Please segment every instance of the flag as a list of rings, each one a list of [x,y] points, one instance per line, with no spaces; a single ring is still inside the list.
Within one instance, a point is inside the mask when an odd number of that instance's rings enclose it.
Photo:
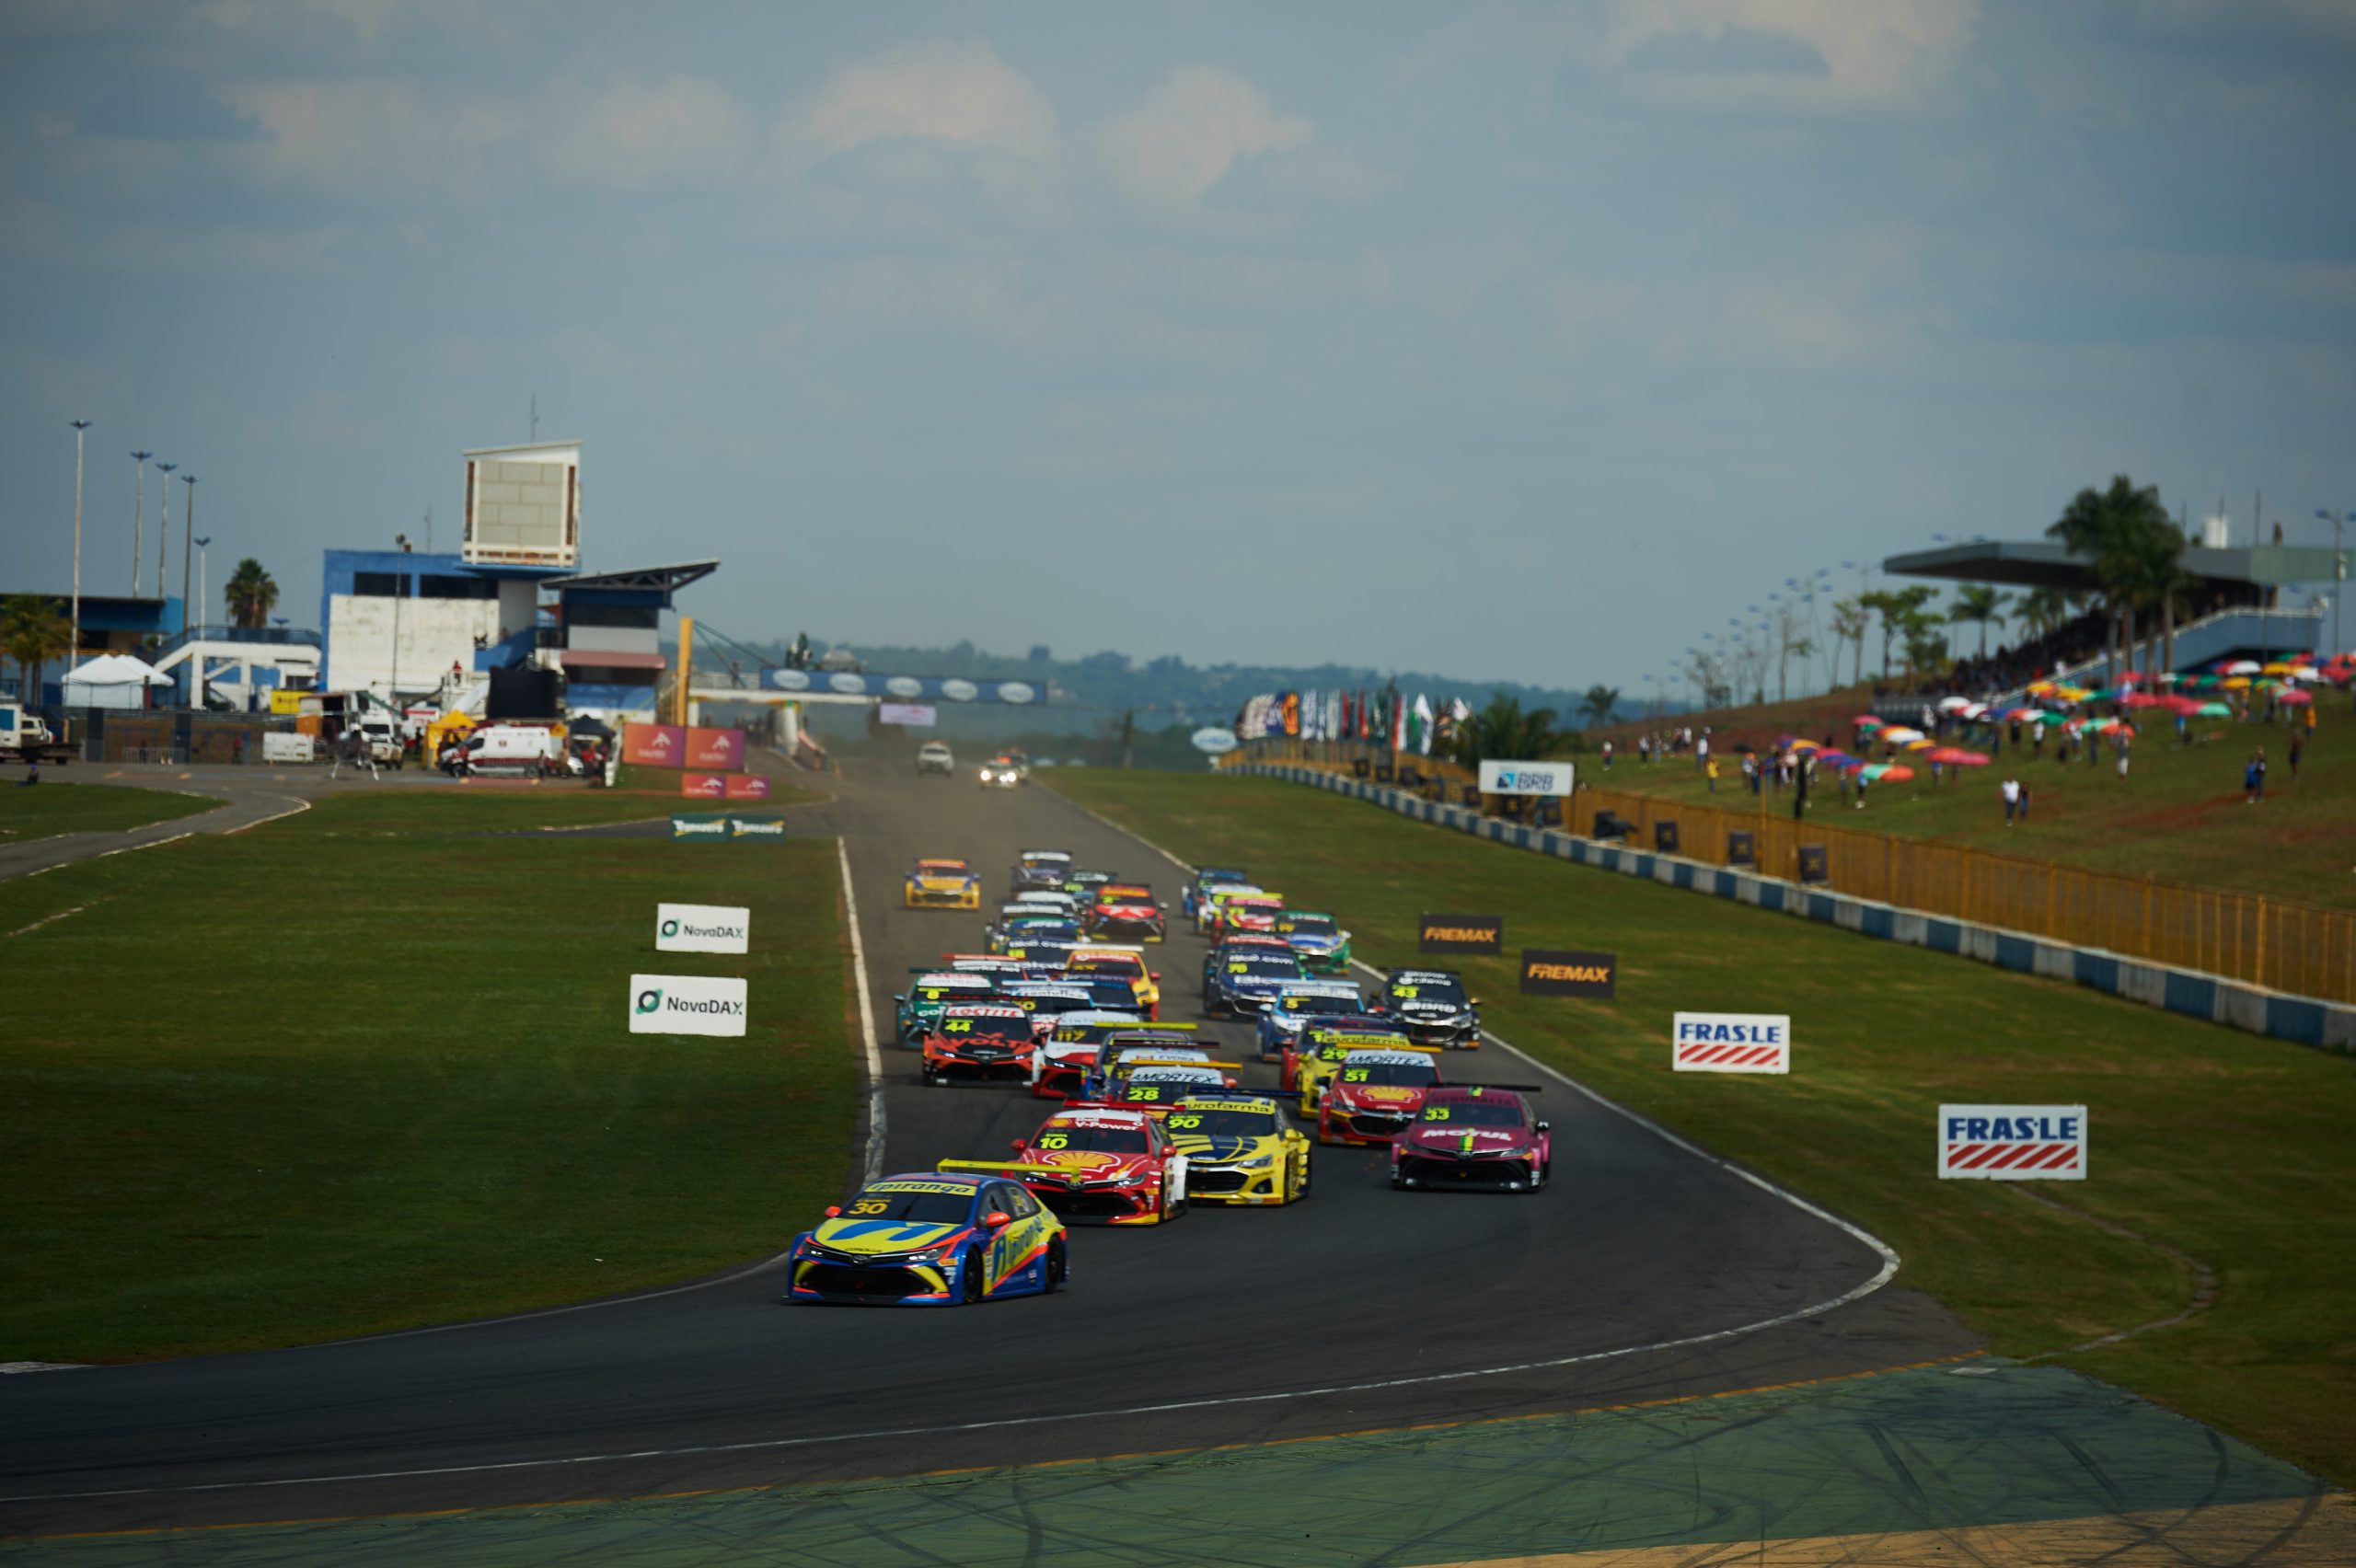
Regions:
[[[1432,749],[1432,729],[1434,714],[1426,696],[1419,693],[1414,706],[1416,738],[1416,749],[1421,755],[1429,755]]]

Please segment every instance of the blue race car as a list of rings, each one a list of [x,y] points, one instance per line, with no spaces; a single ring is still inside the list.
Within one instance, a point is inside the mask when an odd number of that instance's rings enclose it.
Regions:
[[[1322,1015],[1362,1013],[1367,1006],[1357,985],[1345,981],[1317,979],[1291,982],[1279,986],[1256,1021],[1257,1052],[1264,1061],[1276,1061],[1288,1045],[1298,1045],[1304,1020]]]
[[[1020,1182],[1001,1175],[941,1172],[892,1175],[866,1185],[846,1205],[830,1207],[818,1226],[796,1237],[789,1252],[789,1300],[943,1306],[1057,1291],[1068,1276],[1066,1228]]]
[[[1184,885],[1182,891],[1182,913],[1190,919],[1195,917],[1205,887],[1211,884],[1248,885],[1249,878],[1247,872],[1232,868],[1201,868]]]

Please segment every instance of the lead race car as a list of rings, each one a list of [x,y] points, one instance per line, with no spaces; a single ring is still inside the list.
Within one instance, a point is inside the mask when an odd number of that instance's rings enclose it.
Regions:
[[[1066,1224],[1157,1225],[1183,1216],[1187,1208],[1187,1158],[1172,1146],[1158,1113],[1131,1107],[1074,1102],[1056,1113],[1031,1137],[1012,1140],[1018,1162],[943,1160],[942,1169],[997,1173],[1020,1181]]]
[[[1525,1096],[1541,1090],[1538,1085],[1438,1086],[1426,1090],[1419,1115],[1392,1141],[1391,1184],[1395,1189],[1461,1189],[1535,1193],[1551,1179],[1551,1133],[1549,1122],[1537,1118]]]
[[[866,1185],[846,1205],[831,1206],[819,1225],[795,1237],[788,1251],[789,1300],[800,1302],[831,1301],[943,1306],[1057,1290],[1068,1277],[1067,1232],[1062,1223],[1019,1182],[995,1175],[918,1173],[890,1176]]]
[[[974,910],[980,908],[980,880],[964,859],[919,858],[904,881],[904,906]]]

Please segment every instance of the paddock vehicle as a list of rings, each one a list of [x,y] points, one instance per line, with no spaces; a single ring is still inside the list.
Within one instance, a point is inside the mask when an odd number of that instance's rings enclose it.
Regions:
[[[936,773],[945,777],[953,777],[955,763],[952,749],[944,742],[931,741],[919,747],[915,759],[915,771],[919,777]]]
[[[921,1080],[933,1087],[965,1080],[1029,1082],[1036,1046],[1030,1013],[1020,1009],[993,1003],[948,1005],[921,1037]]]
[[[1335,917],[1330,914],[1284,909],[1272,927],[1273,933],[1285,939],[1308,972],[1321,974],[1347,973],[1352,960],[1351,933],[1340,928]]]
[[[1391,1020],[1384,1020],[1370,1027],[1312,1028],[1304,1032],[1309,1036],[1306,1046],[1286,1051],[1280,1060],[1280,1081],[1286,1091],[1295,1097],[1302,1119],[1314,1119],[1330,1083],[1352,1049],[1407,1048],[1411,1044]]]
[[[1160,972],[1147,969],[1141,948],[1089,942],[1071,950],[1064,961],[1067,971],[1077,975],[1114,974],[1128,980],[1149,1019],[1160,1019]]]
[[[1312,1017],[1361,1013],[1367,1006],[1355,983],[1327,979],[1292,981],[1278,987],[1258,1017],[1256,1028],[1257,1051],[1263,1061],[1279,1060],[1285,1045],[1297,1040],[1305,1020]]]
[[[1551,1177],[1551,1136],[1549,1123],[1537,1117],[1526,1096],[1540,1090],[1537,1085],[1438,1086],[1426,1090],[1420,1114],[1392,1143],[1391,1184],[1395,1189],[1461,1188],[1535,1193]]]
[[[904,1047],[919,1048],[922,1035],[937,1022],[943,1009],[951,1004],[985,1002],[995,993],[990,975],[958,970],[943,971],[911,970],[916,977],[907,991],[895,995],[896,1037]]]
[[[904,880],[904,906],[976,910],[980,908],[980,879],[963,859],[919,858]]]
[[[1187,1159],[1172,1147],[1159,1115],[1131,1107],[1074,1103],[1056,1113],[1032,1137],[1012,1140],[1020,1162],[997,1166],[976,1161],[949,1161],[948,1166],[997,1171],[1020,1181],[1065,1223],[1150,1226],[1181,1216],[1187,1206]]]
[[[1162,1122],[1173,1144],[1188,1159],[1189,1200],[1254,1205],[1278,1205],[1308,1196],[1310,1191],[1311,1145],[1306,1136],[1285,1122],[1273,1096],[1225,1090],[1190,1095],[1171,1107]]]
[[[1291,953],[1248,950],[1227,954],[1212,970],[1204,996],[1205,1013],[1211,1017],[1255,1018],[1282,986],[1306,978]]]
[[[457,776],[512,774],[516,776],[547,777],[565,770],[565,744],[561,732],[546,725],[490,724],[475,730],[451,753],[446,770]]]
[[[1119,1083],[1119,1092],[1107,1097],[1123,1103],[1141,1105],[1166,1105],[1194,1093],[1231,1091],[1238,1087],[1235,1078],[1221,1068],[1234,1064],[1145,1062],[1130,1065]]]
[[[1198,903],[1206,887],[1216,885],[1242,887],[1250,885],[1248,874],[1242,870],[1231,868],[1204,868],[1197,870],[1184,887],[1181,896],[1182,913],[1190,919],[1196,917]]]
[[[1075,868],[1072,857],[1067,852],[1049,849],[1032,849],[1020,851],[1011,876],[1010,896],[1028,890],[1060,891],[1064,882]]]
[[[837,1301],[943,1306],[1057,1290],[1068,1277],[1068,1236],[1063,1224],[1019,1182],[1000,1177],[971,1174],[921,1173],[890,1176],[866,1185],[846,1205],[831,1206],[818,1226],[795,1237],[789,1252],[789,1299],[800,1302]]]
[[[1466,993],[1461,978],[1456,972],[1423,969],[1397,969],[1390,973],[1380,1007],[1399,1020],[1415,1043],[1474,1049],[1480,1046],[1480,1023],[1476,999]]]
[[[43,718],[13,698],[0,699],[0,760],[11,761],[63,763],[70,759],[70,746],[53,737]]]
[[[1034,1063],[1031,1090],[1035,1097],[1059,1099],[1083,1096],[1088,1077],[1096,1066],[1103,1041],[1118,1031],[1138,1027],[1143,1020],[1138,1014],[1119,1010],[1088,1010],[1060,1014],[1039,1038]],[[1182,1043],[1186,1036],[1175,1035],[1172,1039]]]
[[[1419,1115],[1426,1092],[1440,1081],[1436,1046],[1394,1046],[1384,1048],[1353,1048],[1332,1077],[1318,1108],[1317,1141],[1347,1145],[1386,1145]]]

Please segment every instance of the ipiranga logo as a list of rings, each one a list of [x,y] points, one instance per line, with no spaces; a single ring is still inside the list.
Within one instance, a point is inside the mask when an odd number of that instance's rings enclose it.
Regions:
[[[747,982],[740,978],[670,975],[636,974],[630,978],[629,1028],[632,1033],[684,1034],[742,1037],[746,1029]]]
[[[749,908],[664,903],[658,905],[656,951],[741,954],[749,951]]]

